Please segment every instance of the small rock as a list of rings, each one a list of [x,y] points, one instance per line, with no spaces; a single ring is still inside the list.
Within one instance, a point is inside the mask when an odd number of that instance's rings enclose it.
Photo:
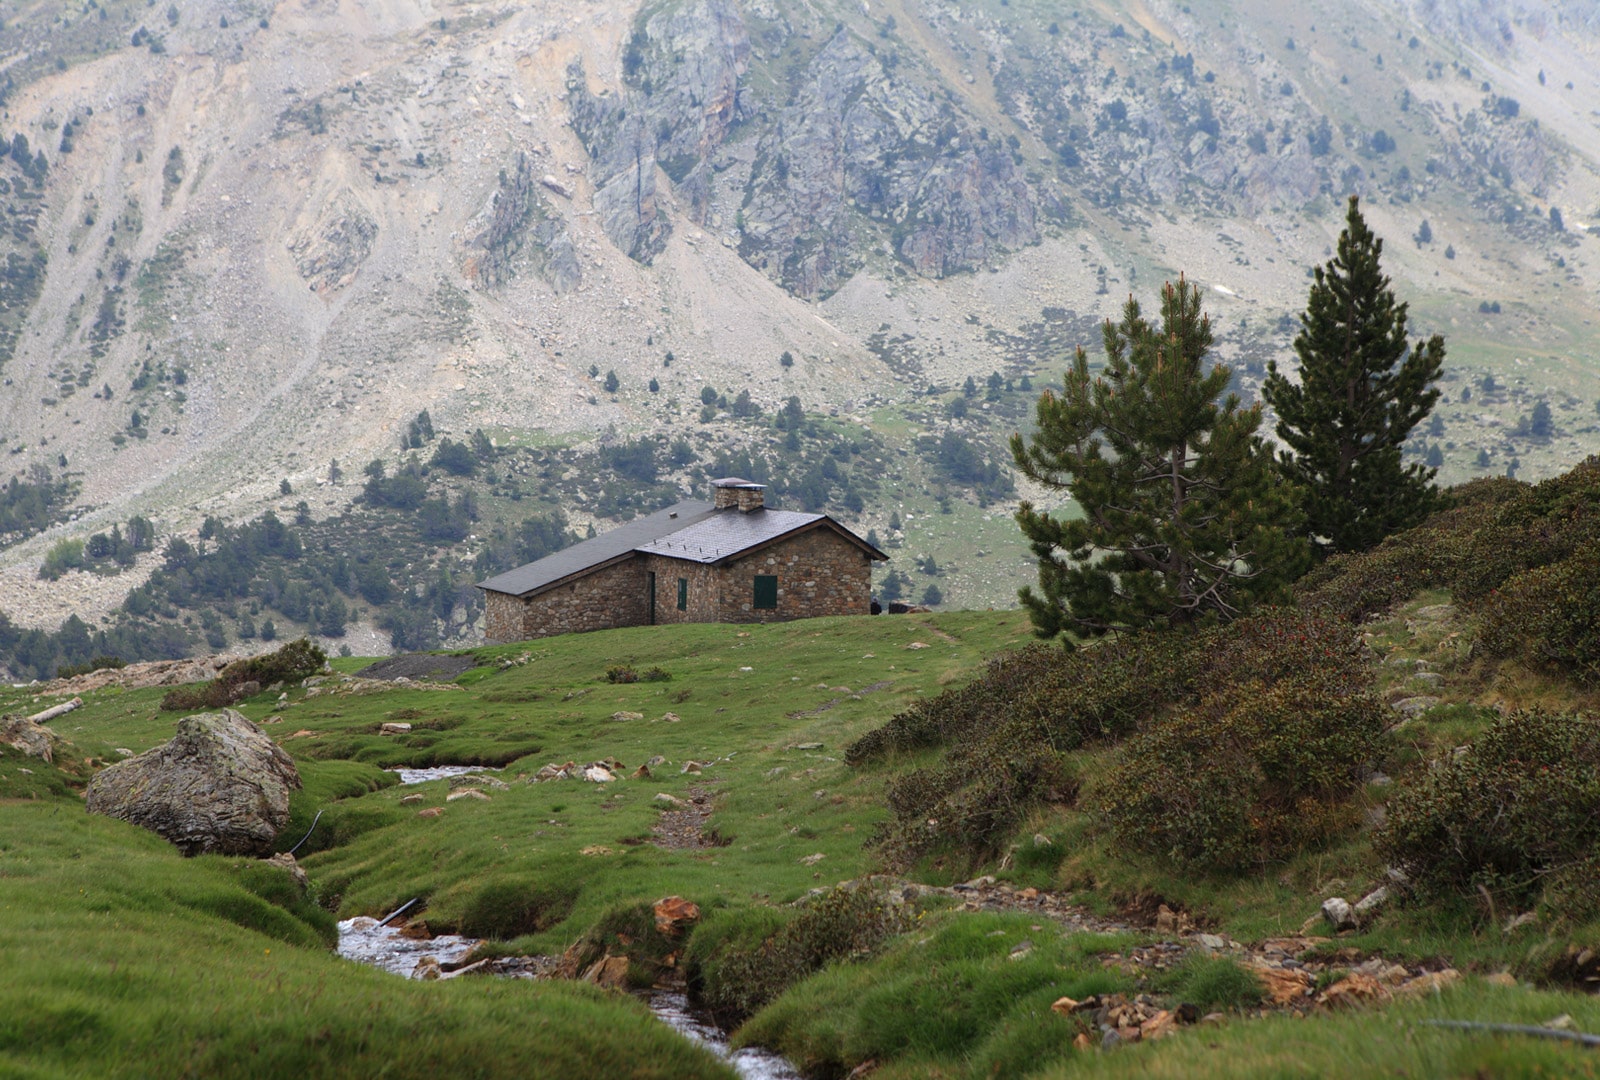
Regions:
[[[690,804],[683,800],[665,792],[656,794],[653,801],[674,809],[686,809]]]
[[[1572,1017],[1565,1013],[1545,1022],[1539,1026],[1552,1030],[1556,1030],[1569,1031],[1574,1029],[1575,1025]]]
[[[419,959],[411,974],[412,979],[431,981],[440,979],[443,973],[438,958],[428,955]]]
[[[115,748],[114,752],[123,757],[133,756],[135,752],[128,748]]]
[[[914,641],[905,647],[909,650],[918,650],[925,649],[929,647],[926,643],[918,641]]]
[[[645,765],[640,765],[631,775],[631,779],[648,779],[652,777],[649,768]]]
[[[787,772],[786,767],[778,766],[769,770],[764,774],[766,779],[771,780],[777,779]]]
[[[654,768],[665,765],[670,764],[670,761],[661,755],[654,755],[645,763],[649,767]]]
[[[679,771],[683,774],[699,774],[703,772],[703,768],[710,763],[702,763],[690,760],[686,762]]]
[[[609,988],[620,989],[626,987],[629,962],[627,956],[613,956],[607,955],[598,960],[585,971],[582,977],[585,981]]]
[[[1116,1029],[1109,1029],[1105,1031],[1101,1041],[1101,1048],[1104,1052],[1115,1049],[1124,1041]]]
[[[412,730],[412,724],[404,722],[386,722],[381,725],[379,734],[385,736],[410,733]]]
[[[1507,988],[1516,988],[1519,984],[1516,978],[1508,972],[1501,971],[1488,975],[1483,979],[1487,984]]]
[[[1311,986],[1311,977],[1302,970],[1260,967],[1253,970],[1273,1004],[1280,1006],[1290,1005],[1304,1000]]]
[[[452,802],[464,799],[475,799],[483,801],[490,801],[490,796],[477,788],[464,788],[447,795],[446,802]]]
[[[1076,1011],[1080,1005],[1079,1001],[1066,996],[1063,996],[1051,1004],[1051,1011],[1061,1015],[1068,1015]]]
[[[657,931],[668,937],[680,936],[684,928],[698,921],[702,914],[697,904],[675,895],[663,898],[655,903],[653,909]]]
[[[1318,999],[1319,1004],[1328,1008],[1334,1008],[1383,1001],[1390,996],[1388,990],[1370,976],[1352,973],[1323,992]]]
[[[1425,974],[1408,980],[1394,990],[1395,996],[1411,996],[1430,993],[1439,994],[1444,987],[1460,980],[1462,976],[1460,972],[1454,969],[1447,968],[1438,972]]]
[[[509,791],[509,785],[494,777],[483,774],[465,774],[450,778],[448,784],[450,788],[455,789],[467,787],[484,787],[498,791]]]
[[[1076,1050],[1083,1051],[1090,1049],[1093,1045],[1093,1041],[1087,1032],[1081,1032],[1073,1039],[1073,1045]]]
[[[663,714],[659,720],[670,723],[676,723],[680,722],[681,718],[679,715],[670,711]]]
[[[400,801],[401,805],[412,804],[424,801],[426,797],[420,793],[412,793],[401,797]]]
[[[586,781],[597,783],[607,783],[616,779],[615,774],[605,767],[600,765],[590,765],[585,768],[582,775]]]
[[[1215,951],[1227,948],[1228,944],[1227,940],[1221,936],[1210,934],[1199,934],[1194,936],[1196,942],[1203,947]]]
[[[1335,931],[1349,930],[1356,929],[1358,921],[1350,904],[1342,898],[1332,897],[1324,901],[1321,909],[1323,917]]]
[[[1408,717],[1417,717],[1440,703],[1440,697],[1425,695],[1420,695],[1403,699],[1394,703],[1392,708]]]
[[[443,807],[429,807],[418,812],[417,816],[421,818],[436,818],[442,816],[444,809]]]
[[[1034,946],[1031,940],[1024,939],[1010,950],[1008,959],[1013,960],[1019,960],[1028,956],[1033,951]]]
[[[1358,923],[1365,922],[1376,914],[1387,902],[1389,898],[1389,889],[1385,886],[1379,886],[1364,897],[1354,905],[1352,912]]]
[[[823,742],[808,742],[795,745],[794,749],[802,751],[811,751],[820,750],[824,748]]]
[[[610,718],[613,721],[630,721],[643,719],[643,714],[638,712],[626,711],[617,711],[612,714]]]
[[[580,849],[580,854],[593,857],[606,856],[612,854],[612,850],[608,847],[603,845],[589,845]]]
[[[1530,911],[1516,915],[1508,920],[1503,928],[1503,932],[1509,935],[1522,927],[1537,922],[1537,916],[1535,912]]]
[[[1048,847],[1052,846],[1052,842],[1049,837],[1042,833],[1035,833],[1032,839],[1032,843],[1034,847]]]
[[[815,853],[801,858],[797,861],[803,865],[810,866],[822,861],[826,857],[824,853]]]

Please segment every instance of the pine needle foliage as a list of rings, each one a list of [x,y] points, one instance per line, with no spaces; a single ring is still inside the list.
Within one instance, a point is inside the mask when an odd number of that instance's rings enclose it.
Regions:
[[[1324,554],[1368,550],[1392,534],[1420,523],[1436,507],[1435,470],[1419,464],[1403,465],[1401,451],[1409,432],[1428,415],[1441,394],[1435,387],[1445,355],[1444,339],[1438,335],[1412,345],[1407,336],[1408,304],[1398,302],[1380,263],[1384,242],[1369,229],[1353,196],[1335,258],[1316,270],[1294,348],[1300,362],[1299,383],[1293,383],[1272,361],[1262,394],[1278,415],[1276,432],[1288,449],[1281,457],[1281,469],[1303,492],[1303,508],[1316,549]]]
[[[1104,325],[1104,373],[1093,377],[1081,347],[1059,393],[1046,390],[1036,403],[1037,432],[1012,438],[1013,459],[1024,474],[1047,487],[1070,490],[1084,517],[1062,521],[1024,501],[1015,515],[1039,562],[1039,584],[1019,593],[1041,638],[1069,630],[1085,635],[1232,619],[1255,600],[1272,599],[1305,567],[1304,544],[1292,538],[1300,523],[1293,495],[1276,478],[1271,454],[1258,435],[1260,407],[1242,408],[1236,395],[1223,396],[1231,375],[1226,367],[1204,364],[1213,336],[1197,289],[1181,279],[1163,289],[1160,324],[1150,323],[1130,296],[1121,321]]]

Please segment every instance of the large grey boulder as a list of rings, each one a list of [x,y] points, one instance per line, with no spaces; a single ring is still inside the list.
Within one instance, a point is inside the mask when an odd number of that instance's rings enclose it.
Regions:
[[[189,855],[208,853],[265,856],[289,818],[289,792],[302,786],[293,762],[262,730],[237,711],[225,709],[180,719],[176,735],[169,743],[109,767],[95,776],[87,788],[88,811],[116,817],[156,832]]]

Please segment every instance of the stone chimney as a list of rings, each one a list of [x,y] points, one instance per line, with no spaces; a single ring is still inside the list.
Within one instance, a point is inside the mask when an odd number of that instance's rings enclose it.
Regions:
[[[736,508],[743,513],[764,509],[764,485],[739,478],[721,478],[713,481],[714,497],[714,508],[720,510]]]

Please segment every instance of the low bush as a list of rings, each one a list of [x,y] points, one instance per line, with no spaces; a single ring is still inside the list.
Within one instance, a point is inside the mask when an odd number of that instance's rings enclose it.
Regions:
[[[1340,687],[1340,705],[1368,681],[1360,637],[1344,622],[1321,614],[1268,609],[1230,624],[1197,632],[1149,632],[1071,652],[1038,646],[993,661],[977,682],[913,706],[847,749],[846,761],[859,765],[898,750],[944,745],[942,759],[888,780],[888,801],[894,817],[877,834],[889,860],[903,865],[935,850],[952,849],[976,860],[999,852],[1030,807],[1042,802],[1071,803],[1078,797],[1079,783],[1064,755],[1086,744],[1117,739],[1158,727],[1170,717],[1210,717],[1202,733],[1177,727],[1146,753],[1176,755],[1164,768],[1175,776],[1184,770],[1177,762],[1195,740],[1209,743],[1224,718],[1251,747],[1239,747],[1237,738],[1209,766],[1215,780],[1224,774],[1249,785],[1262,807],[1283,801],[1279,773],[1253,782],[1241,760],[1264,755],[1262,726],[1232,712],[1248,712],[1248,702],[1228,696],[1242,683],[1268,694],[1281,681],[1320,676],[1317,691]],[[1350,719],[1345,712],[1327,717],[1314,708],[1312,717],[1291,718],[1288,725],[1300,735]],[[1363,725],[1361,738],[1372,738],[1376,703],[1364,698],[1354,709]],[[1244,818],[1218,793],[1215,814]],[[1319,791],[1320,771],[1300,782]],[[1269,851],[1279,849],[1279,841],[1257,836]],[[1166,798],[1185,799],[1174,787]],[[1301,699],[1280,706],[1292,711]],[[1295,787],[1287,801],[1302,797]]]
[[[163,697],[160,708],[169,711],[224,708],[273,684],[301,679],[321,671],[327,660],[326,652],[308,640],[304,638],[289,643],[270,653],[233,662],[223,668],[211,682],[174,688]]]
[[[1237,870],[1285,858],[1307,846],[1323,842],[1355,821],[1350,798],[1359,785],[1358,770],[1373,757],[1386,723],[1386,708],[1370,690],[1369,678],[1312,667],[1303,674],[1270,684],[1252,679],[1207,699],[1190,712],[1163,722],[1131,742],[1096,794],[1097,805],[1120,844],[1204,869]]]
[[[1438,762],[1399,789],[1389,803],[1385,822],[1373,839],[1379,854],[1406,872],[1419,896],[1476,898],[1487,892],[1501,913],[1524,910],[1542,900],[1563,917],[1577,923],[1600,914],[1600,814],[1600,718],[1524,710],[1496,720],[1467,751]]]
[[[1475,643],[1490,657],[1515,658],[1535,668],[1544,668],[1582,685],[1600,684],[1600,553],[1588,548],[1556,563],[1518,573],[1480,603],[1482,615]]]
[[[605,672],[605,678],[608,683],[615,684],[630,684],[639,681],[639,674],[632,666],[624,664],[609,666]]]
[[[120,669],[127,666],[125,661],[115,656],[97,656],[87,661],[79,664],[69,664],[59,666],[56,673],[58,678],[65,679],[106,669]]]
[[[786,988],[833,960],[865,957],[904,926],[905,912],[889,905],[883,895],[873,889],[838,887],[812,899],[793,912],[757,908],[734,913],[718,913],[697,929],[690,941],[684,970],[692,996],[725,1027],[732,1027],[780,995]]]

